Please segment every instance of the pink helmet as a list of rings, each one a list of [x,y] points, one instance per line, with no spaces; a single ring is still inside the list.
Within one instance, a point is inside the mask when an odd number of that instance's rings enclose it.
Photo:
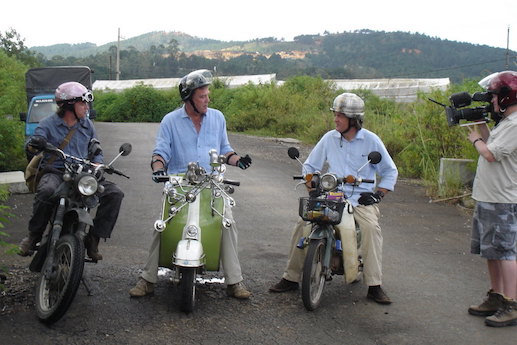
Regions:
[[[95,99],[91,91],[86,88],[85,86],[80,83],[76,82],[67,82],[58,86],[55,92],[56,103],[61,104],[67,103],[72,104],[78,101],[91,102]]]

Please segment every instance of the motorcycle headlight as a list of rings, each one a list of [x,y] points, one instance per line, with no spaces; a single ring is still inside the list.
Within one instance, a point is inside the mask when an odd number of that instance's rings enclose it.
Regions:
[[[332,190],[336,188],[338,183],[337,184],[337,179],[335,175],[331,174],[324,174],[321,178],[320,180],[321,186],[323,190],[328,191]]]
[[[98,183],[96,179],[93,176],[89,175],[85,175],[81,177],[80,177],[77,184],[77,187],[79,191],[82,195],[90,196],[96,193],[98,188]]]

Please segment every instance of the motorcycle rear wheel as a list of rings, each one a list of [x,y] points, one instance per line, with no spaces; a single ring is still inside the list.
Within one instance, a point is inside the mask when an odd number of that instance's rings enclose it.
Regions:
[[[309,311],[313,311],[319,306],[324,288],[326,280],[323,263],[325,251],[326,239],[310,240],[308,249],[303,268],[302,291],[302,300],[306,309]]]
[[[64,315],[71,304],[75,296],[81,281],[84,267],[84,243],[75,236],[69,234],[60,238],[56,244],[54,255],[54,266],[51,280],[46,278],[44,272],[42,272],[36,289],[35,300],[37,315],[40,321],[47,324],[51,324],[57,321]]]
[[[181,309],[186,313],[190,313],[193,311],[195,304],[196,289],[195,285],[196,279],[196,268],[182,268],[180,271],[181,275],[180,279],[181,299]]]

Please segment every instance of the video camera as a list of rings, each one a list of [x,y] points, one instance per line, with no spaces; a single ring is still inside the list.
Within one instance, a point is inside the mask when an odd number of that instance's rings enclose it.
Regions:
[[[472,96],[467,92],[460,92],[451,95],[449,98],[452,106],[447,106],[430,98],[429,100],[444,107],[445,109],[447,120],[449,127],[458,125],[460,120],[475,121],[488,121],[488,114],[493,111],[492,104],[471,108],[464,108],[470,105],[472,101],[481,102],[490,102],[492,98],[492,94],[488,92],[475,92]]]

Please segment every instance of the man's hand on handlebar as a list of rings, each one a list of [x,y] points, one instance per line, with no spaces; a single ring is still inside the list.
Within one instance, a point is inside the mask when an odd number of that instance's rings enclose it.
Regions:
[[[159,183],[160,181],[158,177],[161,176],[166,176],[166,171],[165,173],[164,169],[159,169],[155,171],[154,170],[152,174],[153,176],[152,178],[155,183]]]
[[[375,203],[379,203],[384,195],[382,192],[378,191],[374,193],[370,192],[364,192],[359,195],[361,195],[359,199],[358,198],[358,203],[361,205],[367,206],[375,204]]]
[[[242,157],[238,160],[236,165],[240,168],[244,170],[250,167],[252,161],[251,157],[248,154],[244,157]]]

